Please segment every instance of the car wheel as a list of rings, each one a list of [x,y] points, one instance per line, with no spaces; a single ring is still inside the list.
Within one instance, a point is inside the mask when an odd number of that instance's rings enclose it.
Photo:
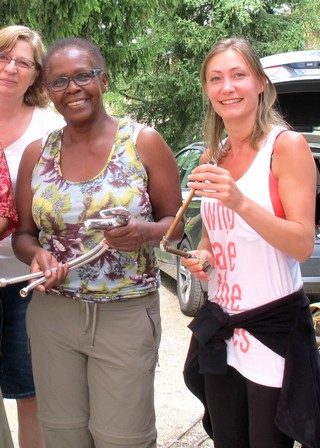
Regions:
[[[180,257],[178,257],[177,268],[177,294],[180,306],[182,313],[188,316],[194,316],[203,303],[205,299],[205,293],[202,288],[201,282],[190,274],[189,270],[184,267],[181,263]],[[181,243],[179,247],[181,250],[188,251],[192,249],[187,239],[184,239]]]

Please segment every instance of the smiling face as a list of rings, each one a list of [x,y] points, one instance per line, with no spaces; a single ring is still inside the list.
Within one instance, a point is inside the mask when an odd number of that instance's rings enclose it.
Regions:
[[[260,82],[256,78],[241,54],[230,48],[225,51],[218,52],[207,62],[205,73],[205,90],[214,110],[223,120],[225,124],[233,120],[243,120],[247,118],[255,120],[259,101],[259,94],[264,90],[264,85]]]
[[[48,90],[50,98],[59,112],[63,115],[67,123],[80,123],[94,120],[100,112],[104,111],[102,99],[102,95],[107,86],[107,76],[103,73],[92,78],[88,84],[80,86],[71,80],[65,90],[59,91]],[[67,47],[52,54],[47,64],[45,72],[45,79],[47,83],[51,83],[61,77],[72,77],[81,73],[87,72],[93,69],[100,68],[98,64],[86,50],[73,47]]]
[[[13,59],[7,64],[0,67],[0,93],[1,97],[5,96],[10,98],[14,97],[23,99],[23,97],[28,88],[32,85],[37,75],[37,71],[34,66],[29,68],[25,67],[18,67]],[[28,41],[21,39],[19,39],[11,50],[2,49],[2,51],[6,53],[13,58],[24,58],[29,60],[35,62],[33,49]]]

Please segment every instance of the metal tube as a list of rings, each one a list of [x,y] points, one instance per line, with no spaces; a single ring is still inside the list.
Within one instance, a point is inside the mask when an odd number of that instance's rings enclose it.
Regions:
[[[130,212],[125,207],[114,207],[116,208],[105,209],[100,211],[101,219],[84,220],[84,227],[86,228],[105,229],[114,228],[127,225],[130,220],[131,216]],[[31,283],[26,287],[21,289],[20,295],[24,297],[35,287],[46,281],[46,278],[41,271],[8,279],[4,278],[0,279],[0,288],[8,285],[30,280],[39,279]],[[98,257],[108,249],[107,241],[104,238],[98,245],[86,253],[68,263],[70,270],[77,268],[92,261]],[[56,267],[51,270],[56,271]]]
[[[40,272],[36,272],[20,276],[14,277],[8,279],[4,278],[0,279],[0,287],[5,287],[5,286],[21,282],[32,280],[36,278],[43,277],[43,271],[38,271]],[[100,251],[101,248],[106,246],[106,241],[104,238],[101,242],[92,249],[86,253],[75,259],[69,262],[68,261],[69,267],[71,267],[75,264],[77,264],[88,259],[97,252]],[[57,268],[53,268],[52,271],[53,271]]]
[[[105,252],[109,247],[105,244],[100,243],[93,249],[87,253],[70,262],[69,265],[70,270],[78,268],[96,259]],[[37,286],[41,284],[46,282],[47,278],[44,276],[41,277],[20,290],[20,297],[26,297],[30,291],[34,289]],[[92,254],[89,257],[88,254]]]
[[[13,284],[30,280],[40,277],[43,275],[43,272],[41,271],[35,273],[9,278],[10,279],[2,278],[0,280],[0,288],[9,285]]]

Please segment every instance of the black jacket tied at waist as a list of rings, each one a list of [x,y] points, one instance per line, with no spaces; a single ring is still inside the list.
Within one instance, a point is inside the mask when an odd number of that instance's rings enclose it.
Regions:
[[[206,302],[200,310],[189,326],[193,333],[183,375],[187,386],[205,405],[205,412],[203,424],[208,434],[212,437],[212,427],[206,408],[206,399],[204,391],[204,373],[215,374],[225,374],[227,370],[227,356],[225,339],[232,338],[234,328],[243,328],[276,353],[285,358],[285,366],[283,383],[279,399],[275,421],[279,429],[293,439],[298,441],[308,448],[320,448],[320,358],[316,345],[308,299],[302,289],[287,296],[251,310],[233,315],[229,315],[222,310],[220,306],[212,302]]]

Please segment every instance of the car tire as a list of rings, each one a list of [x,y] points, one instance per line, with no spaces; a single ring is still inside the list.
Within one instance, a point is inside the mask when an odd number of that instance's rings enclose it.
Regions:
[[[182,265],[180,257],[178,257],[177,266],[177,294],[181,310],[184,315],[193,317],[204,302],[205,298],[205,292],[204,292],[200,281],[192,276],[188,270]],[[179,249],[186,251],[192,250],[190,243],[187,239],[183,239],[179,247]]]

